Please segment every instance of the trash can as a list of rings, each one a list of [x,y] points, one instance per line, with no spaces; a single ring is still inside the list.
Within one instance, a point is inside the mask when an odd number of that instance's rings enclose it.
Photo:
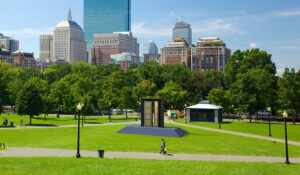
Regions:
[[[104,158],[104,150],[98,150],[99,158]]]
[[[13,127],[14,125],[13,124],[15,123],[11,122],[10,124],[12,124],[9,126]]]

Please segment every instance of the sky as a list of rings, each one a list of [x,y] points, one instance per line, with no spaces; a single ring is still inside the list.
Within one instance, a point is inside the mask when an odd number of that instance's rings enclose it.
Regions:
[[[172,40],[172,29],[175,23],[182,20],[191,24],[193,35],[193,44],[197,43],[198,38],[205,37],[217,36],[221,38],[233,52],[238,49],[243,50],[254,48],[259,48],[266,51],[272,55],[272,60],[276,63],[277,71],[279,75],[283,72],[285,67],[291,68],[300,69],[300,0],[294,0],[215,0],[213,1],[203,0],[132,0],[132,29],[133,35],[137,37],[141,46],[140,53],[142,52],[142,47],[147,40],[152,39],[160,49]],[[20,41],[20,48],[26,51],[35,53],[35,58],[39,58],[39,35],[44,34],[51,34],[58,23],[67,17],[68,8],[71,8],[73,20],[77,22],[80,26],[83,26],[83,0],[10,0],[1,2],[0,12],[1,12],[0,32],[7,36],[10,36]]]

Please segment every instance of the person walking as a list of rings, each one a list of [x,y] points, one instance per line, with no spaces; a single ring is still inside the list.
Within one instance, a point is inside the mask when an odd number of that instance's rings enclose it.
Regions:
[[[164,140],[165,139],[162,139],[161,148],[160,155],[161,153],[165,154],[165,148],[166,144]]]
[[[20,122],[21,128],[23,125],[23,119],[21,117]]]

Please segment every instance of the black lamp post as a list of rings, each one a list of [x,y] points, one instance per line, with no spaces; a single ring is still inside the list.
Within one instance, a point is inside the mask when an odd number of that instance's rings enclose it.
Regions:
[[[220,116],[223,114],[220,114],[221,110],[220,109],[222,108],[219,104],[219,108],[218,111],[219,109],[218,115],[218,116],[219,129],[221,129],[221,120],[220,122],[221,118]]]
[[[109,120],[111,124],[111,112],[110,114],[111,108],[111,101],[109,104]]]
[[[271,124],[270,122],[271,118],[270,120],[271,116],[271,107],[268,107],[269,115],[269,136],[271,136]]]
[[[232,105],[233,116],[232,117],[234,123],[234,105]]]
[[[187,125],[187,104],[184,105],[185,109],[185,122]]]
[[[77,105],[78,115],[78,128],[77,143],[77,152],[76,157],[79,158],[80,158],[80,149],[79,151],[80,145],[80,113],[83,106],[84,105],[80,103]]]
[[[285,110],[283,114],[285,125],[285,141],[286,155],[286,159],[285,163],[288,164],[290,164],[288,152],[288,147],[287,132],[287,127],[286,123],[288,116],[288,114]]]

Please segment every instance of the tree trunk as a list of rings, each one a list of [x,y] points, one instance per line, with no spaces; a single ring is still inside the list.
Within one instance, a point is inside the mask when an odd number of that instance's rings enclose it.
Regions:
[[[249,113],[250,117],[250,123],[252,123],[252,115],[250,114]]]
[[[32,123],[32,115],[30,115],[30,126]]]
[[[126,113],[126,120],[128,118],[127,111],[127,109],[125,113]]]
[[[257,112],[256,115],[256,120],[258,120],[258,116],[259,117]]]
[[[74,120],[76,120],[77,119],[76,114],[75,112],[74,116]]]
[[[46,120],[46,114],[44,114],[44,120]]]

